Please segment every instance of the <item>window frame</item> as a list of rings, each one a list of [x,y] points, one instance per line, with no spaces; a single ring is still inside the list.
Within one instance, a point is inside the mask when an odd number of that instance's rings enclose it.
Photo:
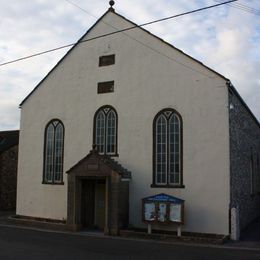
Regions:
[[[183,121],[181,115],[175,109],[171,108],[167,108],[160,110],[155,116],[153,122],[153,174],[151,187],[154,188],[186,188],[183,184]],[[180,124],[179,129],[179,136],[180,134],[179,140],[180,144],[179,145],[179,157],[180,155],[179,163],[180,161],[179,170],[179,184],[171,184],[169,180],[170,178],[170,173],[169,168],[170,164],[170,160],[168,159],[170,155],[169,131],[170,125],[170,120],[172,116],[176,115],[178,119]],[[166,120],[166,126],[167,130],[166,135],[167,135],[166,140],[166,174],[166,184],[158,184],[156,180],[157,174],[156,168],[157,164],[157,158],[156,160],[157,152],[157,147],[156,149],[157,141],[157,129],[156,131],[157,125],[157,120],[162,114]],[[167,117],[166,115],[167,113],[171,114]]]
[[[97,94],[101,94],[114,93],[114,81],[107,81],[105,82],[99,82],[97,85]]]
[[[51,120],[46,124],[44,135],[44,142],[43,161],[43,169],[42,184],[57,185],[64,185],[63,176],[64,172],[64,148],[65,132],[65,128],[63,122],[59,119],[56,118]],[[54,128],[54,135],[53,146],[54,152],[52,156],[52,161],[53,169],[55,169],[54,163],[55,161],[55,151],[56,145],[55,141],[57,125],[58,127],[59,123],[62,127],[63,133],[62,148],[61,157],[62,161],[61,166],[61,176],[59,181],[55,180],[55,173],[54,171],[52,172],[51,181],[48,181],[46,177],[46,171],[45,173],[46,167],[46,158],[47,152],[46,154],[47,142],[47,131],[49,126],[55,122],[56,120],[58,123]]]
[[[99,67],[103,67],[110,66],[115,64],[115,54],[111,54],[107,55],[104,55],[99,57]]]
[[[96,129],[97,117],[101,111],[105,116],[105,125],[104,130],[105,128],[104,139],[104,152],[99,154],[106,155],[113,157],[118,157],[118,116],[117,112],[114,107],[113,107],[110,105],[103,105],[105,106],[101,106],[95,113],[93,121],[93,145],[96,146],[97,146],[96,141]],[[107,125],[108,123],[108,119],[107,121],[108,116],[111,111],[113,111],[115,116],[115,149],[114,153],[107,153],[107,143],[108,135],[107,131],[108,127]]]

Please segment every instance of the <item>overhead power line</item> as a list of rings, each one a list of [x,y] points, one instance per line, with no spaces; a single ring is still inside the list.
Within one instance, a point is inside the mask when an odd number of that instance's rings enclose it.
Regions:
[[[210,77],[209,75],[198,70],[197,70],[194,68],[177,60],[172,57],[170,57],[164,53],[154,48],[140,40],[136,39],[135,37],[131,36],[125,32],[122,32],[122,34],[138,43],[156,53],[182,66],[187,68],[204,76],[209,77]],[[63,0],[65,1],[77,8],[91,16],[97,19],[97,17],[85,9],[80,6],[69,0]],[[114,29],[119,30],[118,28],[105,21],[101,20],[100,22]]]
[[[85,9],[73,2],[68,0],[63,0],[65,1],[79,9],[83,11],[84,12],[85,12],[94,18],[98,18],[92,14]]]
[[[257,9],[240,3],[228,3],[229,6],[243,11],[249,13],[259,16],[260,16],[260,10]],[[215,2],[221,3],[223,1],[219,0],[215,0]]]
[[[62,49],[74,46],[76,44],[83,43],[98,39],[112,35],[123,32],[127,31],[140,27],[142,27],[153,24],[168,20],[186,15],[210,9],[227,4],[238,1],[236,0],[232,0],[228,1],[209,6],[201,8],[175,15],[159,19],[149,22],[138,25],[136,25],[123,29],[112,32],[87,39],[76,42],[51,49],[40,52],[26,56],[13,60],[5,62],[0,64],[0,66],[4,66],[13,63],[38,56],[48,53],[56,51]]]

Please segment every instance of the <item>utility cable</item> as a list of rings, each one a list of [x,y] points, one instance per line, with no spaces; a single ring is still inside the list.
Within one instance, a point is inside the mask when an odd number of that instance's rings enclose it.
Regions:
[[[0,64],[0,66],[4,66],[13,63],[41,55],[59,50],[65,48],[73,46],[76,44],[87,42],[105,37],[119,33],[131,30],[137,28],[142,27],[160,22],[183,16],[186,15],[202,11],[214,8],[220,6],[228,4],[234,2],[238,1],[236,0],[231,0],[225,2],[205,7],[186,12],[179,14],[156,20],[138,25],[136,25],[123,29],[113,32],[97,36],[89,39],[83,40],[78,41],[78,42],[65,45],[51,49],[26,56],[13,60],[6,62]]]
[[[229,6],[243,11],[249,13],[259,16],[260,16],[260,10],[256,9],[252,7],[250,7],[246,5],[239,3],[228,3]],[[218,0],[216,0],[214,1],[219,3],[222,1]]]
[[[122,32],[125,36],[129,38],[146,47],[156,53],[174,62],[187,68],[204,76],[209,77],[210,77],[209,75],[202,72],[193,68],[193,67],[187,65],[163,53],[158,50],[155,49],[141,41],[131,36],[125,32]],[[67,0],[65,0],[65,1],[74,6],[78,8],[89,15],[97,19],[99,18],[92,14],[90,12],[83,8],[71,1]],[[116,30],[120,30],[119,29],[112,25],[102,20],[99,22],[101,22],[106,25],[107,25]]]
[[[98,19],[97,18],[97,17],[89,12],[85,9],[73,2],[68,0],[63,0],[70,4],[81,10],[94,18]]]

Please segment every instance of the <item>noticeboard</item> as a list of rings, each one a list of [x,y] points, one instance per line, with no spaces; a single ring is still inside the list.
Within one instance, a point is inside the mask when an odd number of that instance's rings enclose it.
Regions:
[[[183,224],[184,222],[184,200],[165,194],[161,193],[162,194],[159,194],[142,199],[142,210],[143,222],[148,223],[158,223],[167,224],[176,223]]]

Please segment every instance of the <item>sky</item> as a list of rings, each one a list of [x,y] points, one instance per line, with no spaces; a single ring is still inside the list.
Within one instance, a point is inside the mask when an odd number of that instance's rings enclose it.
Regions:
[[[231,5],[227,5],[166,21],[145,27],[150,31],[231,80],[233,84],[256,117],[260,122],[260,0],[239,0]],[[9,61],[39,52],[76,42],[96,21],[109,7],[109,0],[14,0],[10,1],[0,0],[0,64]],[[20,113],[19,104],[64,55],[70,48],[66,48],[58,51],[0,67],[0,131],[18,129],[20,124]],[[214,4],[220,1],[214,0],[180,0],[176,1],[170,0],[115,0],[115,7],[116,12],[139,24]],[[247,7],[254,8],[254,13],[244,11]]]

